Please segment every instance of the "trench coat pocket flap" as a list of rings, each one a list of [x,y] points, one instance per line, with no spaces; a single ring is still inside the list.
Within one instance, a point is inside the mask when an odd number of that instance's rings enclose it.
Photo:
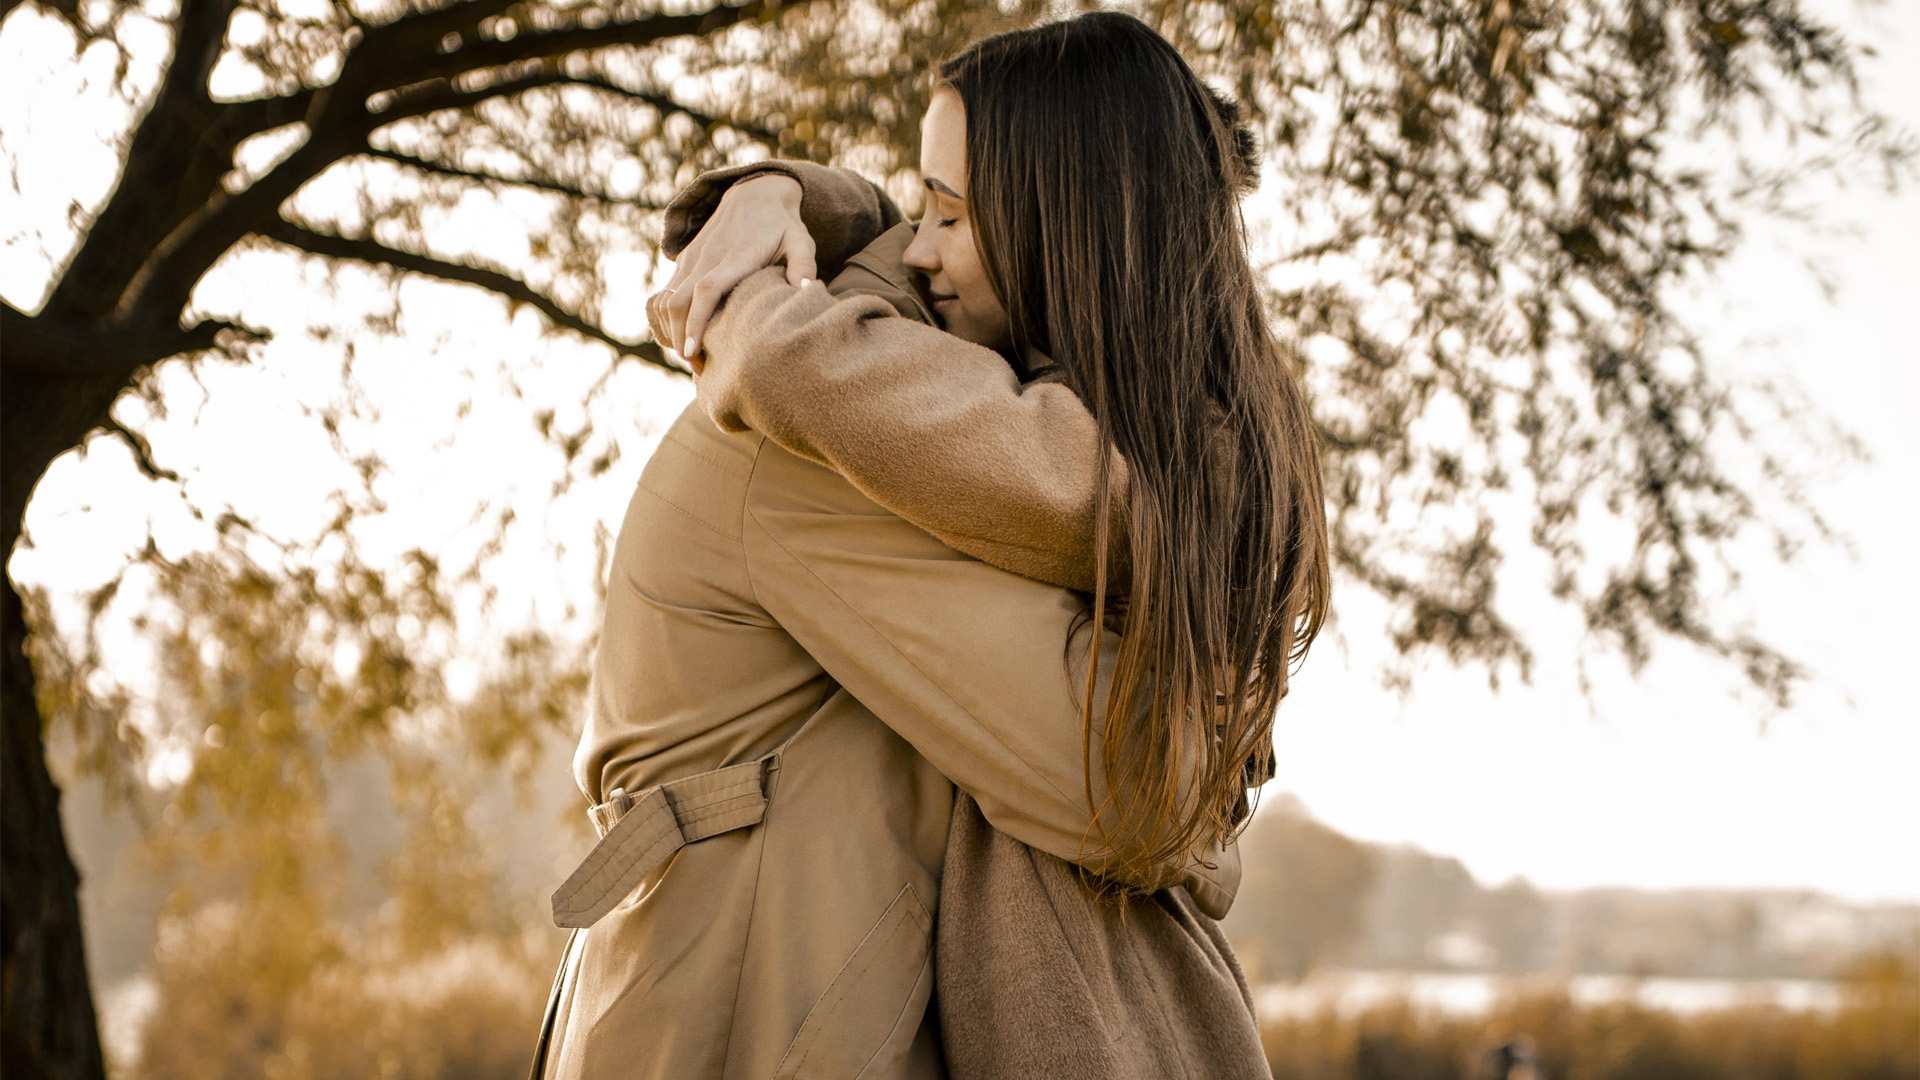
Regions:
[[[587,928],[607,914],[682,846],[716,835],[757,824],[763,819],[767,804],[766,777],[772,767],[770,757],[686,777],[656,786],[641,795],[551,897],[554,923],[559,927]]]
[[[910,883],[904,886],[807,1014],[775,1072],[773,1080],[842,1080],[867,1076],[877,1056],[917,1029],[931,992],[930,968],[933,920]]]

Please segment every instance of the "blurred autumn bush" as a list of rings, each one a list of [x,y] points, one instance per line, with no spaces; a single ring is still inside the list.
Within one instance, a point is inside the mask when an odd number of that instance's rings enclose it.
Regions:
[[[365,1080],[372,1078],[490,1080],[525,1077],[558,949],[554,935],[484,935],[448,942],[424,954],[404,947],[403,936],[381,930],[357,935],[321,923],[309,905],[271,899],[259,902],[215,902],[165,924],[155,959],[156,1006],[145,1021],[137,1059],[118,1070],[122,1076],[150,1080]]]
[[[1913,1080],[1920,1075],[1920,968],[1897,956],[1884,953],[1859,960],[1844,974],[1842,1005],[1833,1011],[1788,1011],[1775,1006],[1748,1006],[1684,1015],[1628,1003],[1580,1005],[1563,992],[1509,996],[1484,1016],[1462,1016],[1417,1009],[1402,1001],[1378,1005],[1349,1016],[1328,1011],[1264,1022],[1263,1034],[1275,1080],[1725,1080]],[[1532,1070],[1499,1071],[1493,1062],[1500,1046],[1527,1043],[1537,1063]]]

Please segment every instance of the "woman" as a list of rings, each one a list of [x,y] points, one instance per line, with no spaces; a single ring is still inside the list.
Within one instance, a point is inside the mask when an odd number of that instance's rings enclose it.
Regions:
[[[991,351],[884,314],[894,310],[871,301],[834,301],[819,285],[794,289],[769,271],[746,281],[709,333],[713,367],[701,381],[701,398],[725,417],[733,406],[741,410],[722,426],[779,428],[778,407],[759,409],[753,392],[727,393],[755,384],[751,377],[728,379],[716,370],[728,352],[744,357],[769,340],[802,370],[830,356],[852,357],[877,402],[917,400],[897,358],[915,354],[926,371],[980,373],[981,383],[960,388],[961,416],[1006,421],[992,432],[1013,431],[1045,451],[1048,429],[1034,420],[1051,407],[1068,467],[1090,463],[1093,513],[1048,514],[1059,507],[1014,479],[1014,503],[1036,510],[1037,529],[1003,528],[1006,519],[955,523],[934,508],[920,521],[956,547],[989,556],[1047,549],[1031,535],[1053,536],[1062,522],[1091,520],[1092,610],[1078,609],[1063,624],[1046,604],[1031,604],[1024,612],[1001,602],[1021,591],[1002,578],[975,575],[972,585],[992,582],[995,593],[946,586],[952,561],[928,559],[909,565],[894,552],[877,564],[870,555],[882,547],[844,518],[876,518],[871,513],[843,513],[837,522],[797,520],[831,502],[812,491],[784,506],[750,504],[739,533],[757,529],[788,555],[794,545],[813,543],[794,560],[825,559],[827,551],[856,552],[855,567],[805,567],[815,580],[856,589],[854,570],[893,575],[900,588],[933,587],[940,609],[984,634],[940,640],[926,658],[929,666],[962,669],[979,681],[958,680],[978,694],[1011,675],[1043,687],[1048,677],[1029,668],[1036,629],[1052,642],[1037,649],[1059,671],[1059,648],[1084,660],[1067,692],[1080,691],[1070,710],[1101,732],[1099,753],[1081,754],[1075,774],[1084,798],[1061,806],[1078,810],[1088,832],[1103,841],[1091,848],[1062,840],[1070,813],[1050,814],[1051,835],[1028,812],[1041,802],[1001,784],[983,760],[1006,765],[1005,754],[979,743],[955,754],[940,738],[963,726],[918,725],[912,714],[927,702],[909,699],[842,654],[848,646],[836,633],[820,634],[821,613],[792,599],[819,600],[827,610],[848,598],[831,590],[766,604],[809,650],[830,653],[823,666],[849,671],[840,681],[978,801],[988,820],[1011,837],[1079,861],[1142,893],[1182,876],[1203,895],[1209,880],[1187,852],[1219,846],[1241,818],[1248,765],[1263,765],[1271,710],[1284,686],[1286,660],[1310,639],[1324,599],[1325,547],[1318,527],[1318,489],[1297,392],[1260,324],[1242,245],[1222,243],[1222,219],[1207,221],[1189,236],[1141,228],[1127,199],[1141,169],[1109,171],[1125,213],[1078,215],[1046,210],[1008,176],[1044,153],[995,154],[978,133],[989,130],[1014,150],[1035,151],[1039,141],[1053,141],[1069,151],[1065,159],[1038,162],[1035,174],[1055,166],[1069,181],[1062,193],[1084,198],[1086,160],[1127,141],[1088,139],[1087,116],[1032,117],[1034,100],[1058,100],[1058,87],[1018,87],[1016,73],[1039,47],[1083,79],[1103,66],[1131,75],[1162,75],[1143,116],[1177,105],[1164,130],[1188,142],[1172,149],[1176,165],[1193,166],[1173,178],[1181,199],[1231,210],[1233,194],[1244,184],[1243,146],[1213,101],[1165,44],[1138,23],[1118,24],[1098,16],[1076,20],[1049,40],[1049,28],[985,41],[942,69],[951,86],[930,110],[924,175],[946,188],[933,198],[949,210],[915,235],[903,257],[926,274],[948,329],[1037,365],[1058,354],[1065,383],[1091,398],[1093,409],[1079,409],[1080,425],[1049,386],[1020,387],[1003,364],[998,380],[979,365],[1001,363]],[[809,444],[806,432],[789,429],[786,436],[805,457],[834,462],[884,506],[890,493],[911,504],[915,491],[883,464],[863,470],[874,458],[871,447],[829,431]],[[845,1069],[821,1068],[819,1075],[936,1075],[937,1064],[906,1054],[887,1055],[896,1041],[918,1047],[919,1038],[902,1036],[912,1019],[911,995],[882,1046],[870,1057],[850,1056]],[[1062,730],[1079,731],[1057,725],[1057,709],[1041,708],[1027,717],[995,717],[985,723],[999,737],[1038,739],[1013,755],[1028,764],[1048,759]],[[601,967],[629,964],[629,982],[600,978],[599,994],[621,1000],[656,972],[672,951],[673,935],[638,935],[631,944],[653,947],[616,961],[609,952],[599,953]],[[679,837],[661,842],[687,845],[657,884],[628,909],[638,921],[671,885],[712,875],[723,880],[737,857],[715,855],[698,878],[680,863],[712,849],[719,836],[695,846],[682,827]],[[1117,561],[1107,549],[1114,500],[1109,481],[1124,477],[1133,573],[1122,605],[1107,597]],[[803,456],[766,457],[764,442],[747,470],[747,487],[803,486],[821,479],[798,466]],[[823,1006],[837,1013],[831,986],[810,1010],[777,1066],[782,1074],[805,1075],[815,1046],[834,1042],[822,1035],[809,1041],[807,1029]],[[1191,271],[1190,281],[1142,289],[1122,268],[1154,255],[1159,265]],[[775,810],[749,790],[729,835],[771,832]],[[1094,647],[1091,632],[1124,604],[1128,636],[1117,643],[1110,632]],[[1155,326],[1168,338],[1150,358],[1137,319],[1169,318]],[[1161,911],[1171,921],[1194,920],[1177,887],[1152,894],[1175,896]],[[851,603],[871,626],[879,618],[883,635],[890,614],[870,598]],[[724,457],[723,444],[710,441],[691,456],[712,462]],[[1080,929],[1111,942],[1115,931],[1096,917]],[[965,424],[943,426],[938,416],[926,429],[940,436],[964,435]],[[753,1069],[735,1070],[729,1051],[712,1074],[758,1075]],[[949,472],[955,490],[978,493],[974,478]],[[1213,958],[1212,975],[1236,975],[1227,956]],[[967,219],[969,240],[958,244],[939,237],[963,235],[949,230]],[[927,457],[936,475],[950,464],[936,447]],[[1203,925],[1193,942],[1218,948],[1217,936]],[[1061,883],[1038,873],[1026,883],[1044,891]],[[611,1005],[587,1003],[588,1022],[608,1014]],[[949,822],[959,836],[968,822],[948,805]],[[995,864],[989,836],[979,864],[990,872]],[[861,970],[862,942],[841,972]],[[659,799],[669,820],[679,815],[678,800]],[[943,935],[954,899],[950,894],[940,905]],[[949,1037],[948,1059],[979,1048],[953,1045]],[[1098,912],[1099,897],[1085,891],[1086,912]],[[1061,314],[1071,309],[1086,313],[1084,326]],[[1224,605],[1225,596],[1244,596],[1245,607]],[[1091,430],[1093,453],[1075,439]],[[918,307],[909,297],[893,305],[904,312]],[[1096,1010],[1090,1019],[1096,1029],[1109,1015]],[[615,613],[610,602],[608,639],[613,641]],[[919,894],[908,889],[887,911]],[[867,939],[892,925],[884,916]],[[1003,243],[1015,235],[1034,241],[1025,245]],[[561,1013],[580,1012],[578,995]],[[1117,89],[1124,98],[1128,89],[1082,85],[1081,90]],[[954,847],[942,851],[953,874]],[[942,972],[943,1021],[949,1011]],[[811,728],[811,720],[791,741],[800,742]],[[997,1062],[1011,1068],[1032,1057]],[[1117,688],[1109,695],[1104,679],[1111,675]],[[976,250],[969,237],[976,227],[981,240]],[[665,600],[656,607],[677,611],[680,606]],[[776,580],[771,591],[781,593],[790,587]],[[969,625],[968,612],[979,613],[981,622]],[[1104,987],[1081,985],[1082,996]],[[1243,1030],[1251,1025],[1244,1013],[1237,1019]],[[584,955],[595,956],[591,934]],[[1088,551],[1084,534],[1076,550]]]

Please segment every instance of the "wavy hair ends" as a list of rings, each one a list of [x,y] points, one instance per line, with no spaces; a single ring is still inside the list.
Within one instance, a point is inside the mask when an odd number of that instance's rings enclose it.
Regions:
[[[1148,890],[1168,884],[1196,851],[1231,838],[1247,818],[1247,787],[1271,774],[1273,718],[1290,674],[1325,620],[1330,580],[1318,442],[1291,359],[1267,327],[1238,200],[1258,184],[1258,144],[1237,103],[1204,84],[1166,40],[1133,16],[1101,12],[986,37],[940,65],[937,86],[957,91],[965,110],[969,212],[987,275],[1009,315],[1015,349],[1029,345],[1053,359],[1095,415],[1105,448],[1118,450],[1129,466],[1127,525],[1133,574],[1124,591],[1110,589],[1106,554],[1111,491],[1102,491],[1095,550],[1101,553],[1092,619],[1124,612],[1124,632],[1103,703],[1096,700],[1097,634],[1083,701],[1090,805],[1095,754],[1108,783],[1094,826],[1112,854],[1109,876],[1126,889]]]

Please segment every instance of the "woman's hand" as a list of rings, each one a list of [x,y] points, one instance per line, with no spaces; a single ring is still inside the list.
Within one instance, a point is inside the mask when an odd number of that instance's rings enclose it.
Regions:
[[[648,299],[647,311],[656,341],[675,349],[699,372],[705,364],[697,359],[702,334],[717,307],[737,283],[759,269],[785,261],[789,283],[802,286],[816,274],[814,241],[800,219],[802,186],[784,173],[764,173],[736,182],[725,192],[714,213],[682,252],[667,289]]]

